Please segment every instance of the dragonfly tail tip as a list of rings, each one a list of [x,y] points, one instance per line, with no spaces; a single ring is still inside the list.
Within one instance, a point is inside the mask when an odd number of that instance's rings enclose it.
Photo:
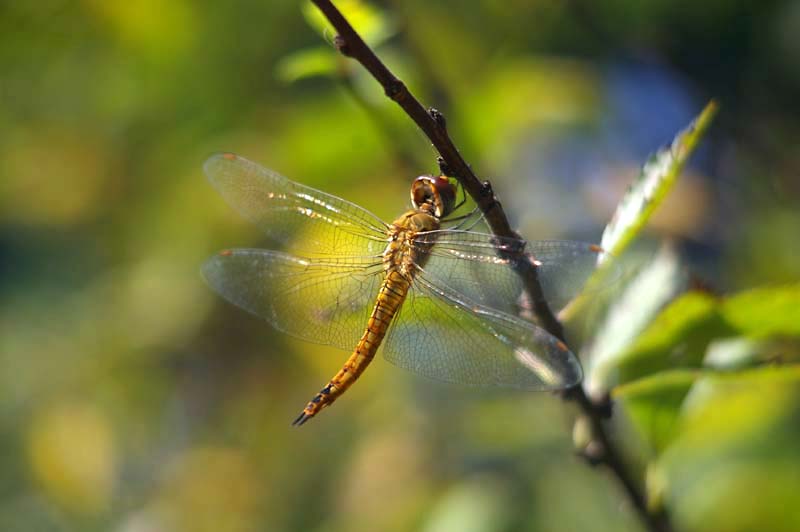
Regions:
[[[309,420],[312,416],[308,415],[304,410],[292,423],[293,426],[301,426]]]

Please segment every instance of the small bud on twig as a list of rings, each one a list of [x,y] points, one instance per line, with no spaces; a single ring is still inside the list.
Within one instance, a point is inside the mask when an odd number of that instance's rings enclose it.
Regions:
[[[446,120],[443,114],[435,108],[431,107],[428,112],[433,119],[442,129],[446,129]]]
[[[437,156],[437,163],[441,174],[447,176],[453,176],[452,172],[449,166],[442,156]]]
[[[346,40],[340,35],[336,35],[334,38],[333,43],[338,52],[347,57],[351,57],[351,53]]]

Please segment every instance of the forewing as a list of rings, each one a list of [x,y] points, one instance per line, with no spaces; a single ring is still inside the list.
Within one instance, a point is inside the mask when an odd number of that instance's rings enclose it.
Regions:
[[[452,289],[479,304],[508,313],[517,314],[524,285],[515,268],[514,251],[523,250],[537,261],[539,280],[547,300],[554,311],[560,309],[580,292],[603,252],[597,245],[574,241],[529,241],[526,246],[522,240],[498,237],[488,234],[465,231],[443,230],[419,234],[415,240],[421,245],[434,243],[424,268],[430,276],[440,279]]]
[[[618,266],[604,250],[595,244],[577,241],[554,240],[550,241],[529,241],[527,250],[538,265],[538,275],[545,297],[553,311],[559,311],[577,296],[582,293],[602,292],[616,281],[619,273]],[[601,261],[608,261],[611,273],[602,286],[591,286],[586,283]]]
[[[516,313],[518,301],[522,290],[522,283],[514,268],[514,262],[503,251],[503,245],[508,249],[520,249],[521,241],[510,239],[501,239],[488,234],[454,230],[442,230],[422,233],[415,238],[417,244],[424,246],[433,243],[423,268],[430,277],[438,279],[454,290],[481,305],[511,313]]]
[[[564,344],[542,329],[529,322],[470,301],[427,273],[420,272],[415,279],[412,290],[391,325],[384,350],[384,357],[394,364],[432,379],[461,384],[485,386],[491,385],[536,390],[553,390],[566,388],[579,382],[582,377],[581,365]]]
[[[308,341],[330,345],[345,349],[352,349],[361,337],[377,295],[383,275],[381,263],[361,257],[347,257],[319,259],[300,259],[284,253],[255,249],[225,250],[208,260],[201,269],[208,284],[224,298],[250,312],[267,320],[278,330]]]
[[[230,153],[221,153],[213,156],[206,161],[204,169],[210,181],[230,205],[255,224],[271,238],[284,244],[288,250],[305,255],[379,255],[386,246],[386,224],[368,211],[343,199],[297,183],[246,159]]]

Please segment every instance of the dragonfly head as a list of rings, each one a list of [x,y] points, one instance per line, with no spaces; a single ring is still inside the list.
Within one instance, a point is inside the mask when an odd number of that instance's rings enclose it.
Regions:
[[[435,176],[425,175],[417,178],[413,183],[411,189],[411,200],[415,208],[420,209],[425,209],[426,204],[428,209],[432,209],[435,216],[439,218],[446,216],[451,213],[455,205],[456,197],[456,187],[444,176]]]

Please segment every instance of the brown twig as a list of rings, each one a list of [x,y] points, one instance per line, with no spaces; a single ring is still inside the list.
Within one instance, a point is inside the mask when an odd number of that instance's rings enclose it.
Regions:
[[[497,200],[489,183],[480,181],[458,151],[448,134],[444,116],[433,108],[427,109],[411,94],[406,85],[387,68],[333,4],[327,0],[312,0],[339,33],[333,42],[342,54],[358,61],[380,83],[388,97],[397,103],[428,137],[449,169],[452,176],[456,177],[481,210],[493,234],[503,237],[522,239],[511,227],[500,204]],[[563,328],[545,301],[534,262],[530,260],[517,261],[518,267],[534,306],[534,312],[544,328],[563,341]]]
[[[390,71],[363,40],[337,8],[328,0],[311,0],[339,33],[334,42],[339,52],[358,61],[380,83],[388,97],[397,103],[425,134],[440,154],[440,161],[448,170],[448,175],[457,178],[466,191],[474,200],[483,214],[493,234],[500,237],[522,239],[511,227],[505,214],[488,181],[481,182],[461,155],[448,134],[444,116],[433,108],[427,109],[415,98],[406,85]],[[567,392],[565,397],[575,402],[589,420],[596,446],[591,458],[596,462],[605,464],[618,478],[635,509],[649,529],[654,532],[665,532],[671,529],[665,514],[649,512],[644,495],[625,467],[603,424],[606,407],[594,403],[587,397],[582,386],[578,385]],[[542,327],[560,340],[565,341],[563,327],[551,310],[544,297],[535,261],[528,255],[523,255],[523,260],[516,260],[517,270],[522,279],[533,306],[533,312]],[[511,250],[519,254],[521,250]]]

